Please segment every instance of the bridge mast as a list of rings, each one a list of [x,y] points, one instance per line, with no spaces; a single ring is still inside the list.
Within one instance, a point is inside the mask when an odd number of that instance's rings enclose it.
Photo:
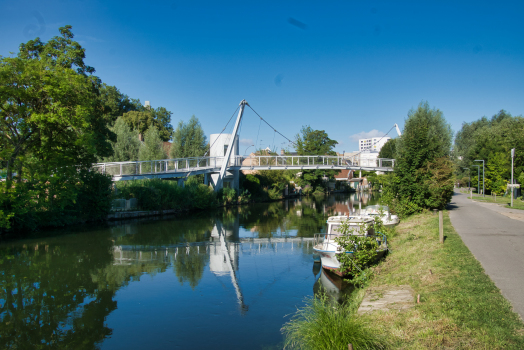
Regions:
[[[236,122],[233,130],[232,137],[230,141],[225,155],[221,167],[218,179],[215,186],[214,190],[216,191],[220,190],[223,186],[223,179],[225,175],[227,167],[229,164],[230,157],[232,152],[234,143],[237,136],[238,130],[243,114],[245,106],[249,104],[243,99],[240,103],[240,108]]]

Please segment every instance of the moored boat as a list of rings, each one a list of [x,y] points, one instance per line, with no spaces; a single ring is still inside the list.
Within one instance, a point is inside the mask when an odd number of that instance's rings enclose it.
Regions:
[[[343,275],[340,271],[341,264],[337,258],[337,254],[354,254],[354,251],[344,251],[343,247],[339,245],[336,239],[345,235],[372,237],[376,239],[378,243],[377,256],[377,260],[384,256],[387,250],[387,241],[384,235],[380,234],[376,235],[374,228],[374,218],[367,215],[365,216],[332,216],[327,219],[328,228],[323,241],[318,243],[314,247],[314,252],[320,256],[322,268],[329,270],[339,275]],[[349,228],[346,233],[341,232],[342,224],[347,224]]]
[[[383,226],[387,227],[391,227],[399,223],[399,219],[397,215],[392,215],[389,210],[389,207],[385,205],[370,205],[363,209],[362,210],[361,215],[369,216],[374,217],[378,216],[382,220]]]

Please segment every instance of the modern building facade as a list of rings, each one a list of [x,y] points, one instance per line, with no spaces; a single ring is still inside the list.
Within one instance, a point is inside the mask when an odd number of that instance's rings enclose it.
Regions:
[[[392,138],[388,136],[384,136],[386,137],[380,137],[365,139],[359,139],[359,151],[373,151],[380,152],[381,149],[386,142]]]

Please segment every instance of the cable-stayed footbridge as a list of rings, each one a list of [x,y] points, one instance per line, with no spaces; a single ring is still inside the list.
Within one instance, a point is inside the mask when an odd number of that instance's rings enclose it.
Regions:
[[[226,141],[214,148],[217,137],[211,146],[211,155],[203,157],[120,162],[98,163],[93,165],[93,170],[112,176],[113,181],[121,181],[156,178],[163,179],[170,179],[177,178],[182,181],[191,175],[205,174],[205,185],[211,181],[216,190],[222,188],[224,180],[232,180],[232,187],[238,188],[238,179],[239,171],[246,170],[308,170],[312,169],[337,170],[362,170],[388,172],[393,171],[395,160],[379,158],[373,159],[366,158],[359,154],[350,157],[338,156],[314,155],[256,155],[242,156],[238,155],[238,130],[245,106],[250,106],[244,99],[239,106],[240,110],[232,133]],[[223,154],[213,154],[213,149],[222,150]],[[260,119],[269,125],[266,121],[255,112]],[[292,142],[275,129],[273,130]]]

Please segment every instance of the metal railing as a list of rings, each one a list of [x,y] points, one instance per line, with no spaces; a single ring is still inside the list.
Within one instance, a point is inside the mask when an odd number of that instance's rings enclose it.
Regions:
[[[229,167],[263,168],[272,167],[297,168],[310,167],[337,168],[354,167],[377,168],[386,168],[393,169],[395,160],[393,159],[368,159],[357,156],[350,157],[330,156],[271,156],[236,156],[231,158],[229,162]],[[225,157],[195,157],[193,158],[167,159],[161,160],[99,163],[93,165],[93,170],[113,176],[131,176],[146,175],[168,173],[187,173],[200,170],[210,170],[220,168]]]

